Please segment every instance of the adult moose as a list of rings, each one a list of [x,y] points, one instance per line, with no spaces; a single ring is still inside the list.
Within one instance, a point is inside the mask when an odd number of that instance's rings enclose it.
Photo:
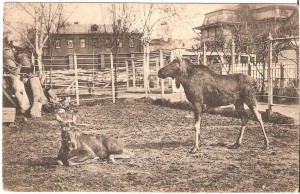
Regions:
[[[176,87],[179,88],[180,84],[183,86],[188,101],[191,102],[194,108],[195,122],[195,139],[194,146],[191,151],[193,153],[199,149],[200,127],[201,123],[201,116],[203,108],[203,104],[205,104],[209,107],[215,107],[234,104],[241,118],[241,128],[239,136],[235,144],[229,147],[232,148],[238,148],[241,144],[246,125],[248,121],[248,116],[244,108],[244,102],[254,114],[259,122],[262,129],[266,148],[268,149],[269,143],[263,124],[261,116],[256,107],[255,88],[256,83],[254,79],[244,74],[218,75],[205,65],[193,65],[190,60],[187,59],[175,58],[171,63],[159,70],[158,77],[164,79],[168,77],[175,79]]]

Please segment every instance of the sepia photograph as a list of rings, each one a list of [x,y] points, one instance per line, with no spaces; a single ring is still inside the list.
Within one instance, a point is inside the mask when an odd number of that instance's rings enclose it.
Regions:
[[[3,2],[2,69],[2,191],[7,192],[195,192],[199,193],[248,192],[299,192],[299,5],[295,3],[238,3],[229,1],[224,3],[146,2],[16,2]]]

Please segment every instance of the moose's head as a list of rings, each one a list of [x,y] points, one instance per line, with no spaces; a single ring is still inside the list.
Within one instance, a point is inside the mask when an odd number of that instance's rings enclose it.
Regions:
[[[172,77],[170,78],[174,79],[178,76],[179,76],[182,70],[181,63],[182,63],[182,59],[178,57],[176,57],[176,58],[169,63],[169,64],[162,68],[158,71],[158,77],[164,79],[168,77]]]
[[[68,147],[69,149],[70,150],[77,149],[77,138],[79,131],[77,131],[76,126],[76,116],[74,115],[72,115],[72,120],[66,120],[62,119],[62,117],[57,114],[57,121],[61,122],[60,123],[61,129],[61,136],[62,144]]]

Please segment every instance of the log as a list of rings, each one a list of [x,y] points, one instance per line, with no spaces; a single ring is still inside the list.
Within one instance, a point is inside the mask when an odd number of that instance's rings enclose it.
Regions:
[[[30,112],[30,116],[33,117],[41,117],[42,107],[42,103],[40,102],[34,101],[31,108]]]
[[[24,87],[24,83],[20,80],[18,76],[12,74],[5,78],[8,79],[8,83],[7,81],[6,84],[10,83],[7,89],[11,91],[10,92],[16,99],[20,113],[25,113],[29,110],[30,106],[30,104],[27,93],[26,92]]]
[[[40,80],[38,77],[33,77],[29,79],[29,83],[31,88],[33,99],[33,103],[35,102],[39,102],[43,105],[48,103],[46,96],[44,94],[43,89],[41,85]]]

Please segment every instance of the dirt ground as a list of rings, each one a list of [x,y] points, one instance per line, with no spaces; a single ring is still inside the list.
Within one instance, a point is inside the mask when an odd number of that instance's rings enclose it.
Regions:
[[[126,144],[128,149],[137,154],[134,158],[118,160],[113,164],[106,161],[97,161],[87,164],[69,167],[55,165],[56,159],[60,145],[60,128],[54,113],[44,113],[42,118],[30,119],[26,122],[22,122],[23,117],[17,117],[18,128],[3,126],[3,186],[5,191],[97,191],[152,192],[273,192],[294,192],[298,186],[299,165],[298,136],[298,126],[277,125],[265,122],[266,131],[270,141],[270,149],[265,151],[262,132],[257,122],[250,121],[244,137],[244,143],[241,148],[234,150],[226,148],[235,142],[238,135],[240,121],[235,118],[224,117],[219,115],[204,114],[202,121],[201,138],[201,151],[195,154],[189,154],[189,150],[193,144],[193,118],[187,117],[192,111],[182,110],[154,105],[147,103],[125,100],[114,103],[106,102],[88,103],[79,107],[77,115],[80,123],[91,124],[87,127],[80,126],[80,129],[89,133],[100,134],[117,137]]]

